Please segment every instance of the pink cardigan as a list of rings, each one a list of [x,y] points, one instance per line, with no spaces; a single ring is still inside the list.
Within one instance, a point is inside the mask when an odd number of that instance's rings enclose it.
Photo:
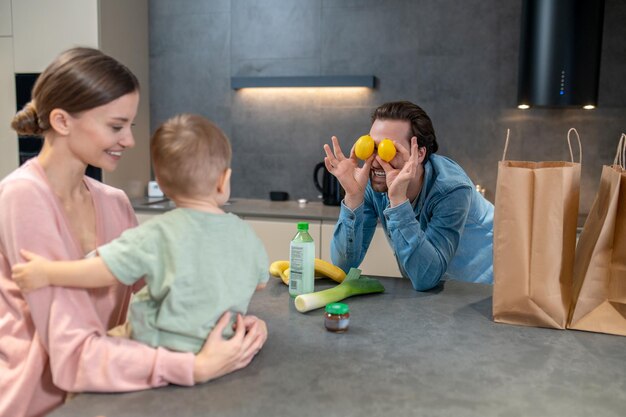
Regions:
[[[155,349],[127,339],[106,337],[106,330],[124,321],[131,288],[120,285],[91,290],[50,287],[35,291],[24,297],[11,279],[11,265],[20,261],[19,251],[22,247],[51,259],[79,259],[85,256],[71,232],[59,200],[52,192],[46,176],[37,159],[32,159],[0,182],[0,416],[31,417],[44,415],[62,403],[66,392],[96,391],[115,392],[147,389],[168,384],[193,385],[194,354],[171,352],[161,348]],[[86,177],[85,182],[91,193],[96,211],[98,247],[117,237],[125,230],[136,225],[134,213],[124,193]]]

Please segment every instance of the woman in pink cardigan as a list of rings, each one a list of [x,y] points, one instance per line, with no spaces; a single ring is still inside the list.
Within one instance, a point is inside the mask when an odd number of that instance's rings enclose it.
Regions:
[[[125,149],[135,145],[131,129],[139,101],[139,85],[134,75],[122,64],[94,49],[74,48],[60,55],[39,77],[33,90],[33,100],[15,116],[12,126],[20,134],[44,136],[44,145],[38,157],[30,160],[0,182],[0,416],[23,417],[43,416],[63,402],[67,392],[96,391],[114,392],[140,390],[170,384],[191,385],[213,379],[246,366],[261,348],[267,337],[265,322],[253,316],[237,317],[236,335],[228,341],[221,338],[222,331],[229,322],[229,314],[224,315],[198,354],[173,352],[160,348],[155,349],[128,339],[107,337],[106,330],[124,322],[131,289],[122,285],[90,290],[50,287],[23,296],[11,278],[11,266],[20,261],[19,250],[23,248],[55,260],[71,260],[83,258],[97,247],[117,237],[126,229],[136,225],[134,212],[123,192],[86,177],[84,173],[88,164],[110,171],[115,169]]]

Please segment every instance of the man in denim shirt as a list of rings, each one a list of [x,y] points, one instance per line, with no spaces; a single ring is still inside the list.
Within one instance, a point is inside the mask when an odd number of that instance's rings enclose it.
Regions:
[[[426,291],[436,286],[442,278],[491,284],[493,280],[493,205],[481,195],[460,166],[450,159],[435,154],[438,148],[432,123],[428,115],[417,105],[404,101],[383,104],[373,112],[370,133],[377,147],[384,138],[392,139],[397,151],[396,156],[389,163],[382,160],[376,151],[359,167],[353,146],[349,158],[343,154],[337,138],[332,136],[333,152],[329,145],[324,145],[326,168],[338,179],[345,191],[345,195],[331,245],[331,256],[333,263],[345,270],[360,265],[365,256],[379,219],[394,253],[403,276],[410,279],[415,290]]]

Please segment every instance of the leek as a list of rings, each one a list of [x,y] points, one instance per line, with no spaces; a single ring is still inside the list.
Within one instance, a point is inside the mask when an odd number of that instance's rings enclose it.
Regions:
[[[304,313],[324,306],[330,303],[337,302],[352,296],[373,293],[383,292],[385,287],[376,279],[365,276],[361,276],[361,270],[352,267],[342,283],[332,288],[307,294],[298,295],[295,299],[295,307],[299,312]]]

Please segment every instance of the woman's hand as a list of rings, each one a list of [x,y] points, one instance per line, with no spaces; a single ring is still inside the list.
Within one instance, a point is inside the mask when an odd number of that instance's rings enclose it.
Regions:
[[[194,365],[194,382],[201,383],[217,378],[247,366],[262,347],[267,338],[267,328],[265,322],[254,316],[242,317],[239,313],[237,317],[234,335],[228,340],[223,339],[222,334],[230,322],[231,312],[226,312],[218,321],[208,337],[203,347],[196,355]]]
[[[22,292],[26,293],[42,287],[49,286],[50,284],[47,272],[47,266],[50,262],[50,260],[23,249],[19,252],[27,262],[14,264],[12,268],[12,278],[18,286]]]
[[[354,209],[362,203],[366,186],[370,175],[371,164],[374,158],[374,154],[367,159],[362,167],[358,167],[358,162],[354,150],[354,145],[351,149],[349,158],[346,157],[342,151],[337,137],[332,135],[333,152],[328,144],[323,145],[326,156],[324,160],[327,170],[336,177],[345,191],[345,203],[350,209]]]
[[[398,168],[383,160],[378,156],[376,156],[378,162],[383,168],[386,174],[386,180],[391,208],[401,204],[407,199],[407,192],[410,182],[417,174],[419,163],[419,155],[416,137],[411,137],[411,148],[410,152],[402,145],[394,141],[394,144],[400,157],[399,159]]]

